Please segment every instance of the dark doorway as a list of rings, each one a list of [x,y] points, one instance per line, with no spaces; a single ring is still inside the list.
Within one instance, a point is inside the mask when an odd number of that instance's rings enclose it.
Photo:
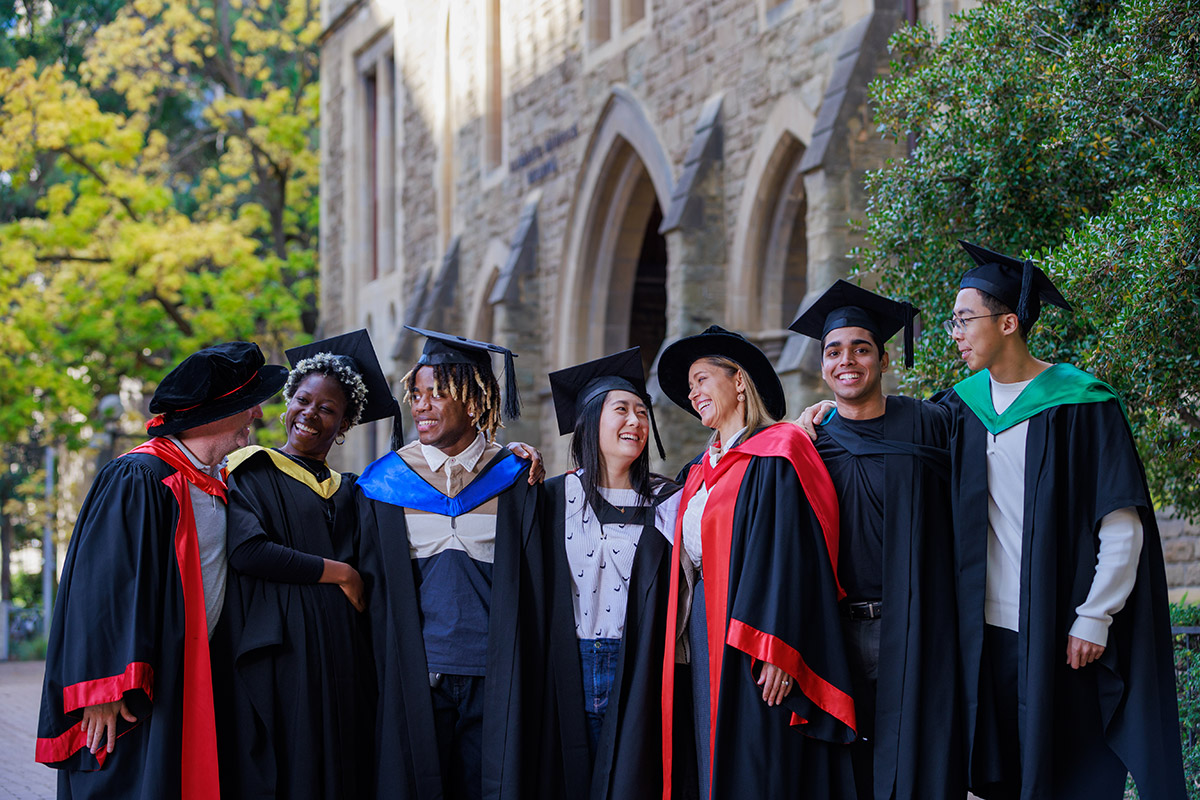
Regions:
[[[645,374],[649,374],[651,366],[663,342],[666,332],[667,289],[667,245],[665,237],[658,232],[662,221],[662,212],[656,201],[646,226],[637,266],[630,317],[629,336],[630,346],[640,346]]]

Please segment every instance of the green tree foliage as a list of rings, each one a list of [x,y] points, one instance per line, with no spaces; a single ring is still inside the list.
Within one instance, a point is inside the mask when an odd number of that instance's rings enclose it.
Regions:
[[[189,351],[215,341],[246,338],[277,354],[315,322],[317,207],[317,62],[318,10],[316,0],[132,0],[92,32],[77,66],[66,44],[53,57],[25,42],[26,57],[0,70],[0,180],[33,202],[0,222],[0,349],[0,441],[28,437],[75,442],[99,397],[116,390],[121,375],[152,382]],[[58,10],[74,12],[89,3],[57,3]],[[22,29],[9,24],[10,40]]]
[[[1123,397],[1157,500],[1193,517],[1200,515],[1200,124],[1200,6],[1176,0],[1061,0],[1039,4],[1005,0],[963,14],[940,42],[928,28],[912,27],[895,34],[891,72],[872,86],[878,122],[884,134],[913,144],[910,154],[868,177],[867,245],[858,252],[861,271],[878,273],[883,288],[922,307],[926,332],[918,342],[918,366],[905,380],[920,392],[945,387],[967,374],[937,323],[949,315],[960,276],[971,264],[955,242],[960,238],[1036,259],[1076,306],[1072,315],[1047,307],[1029,342],[1035,354],[1047,360],[1072,362],[1112,384]]]

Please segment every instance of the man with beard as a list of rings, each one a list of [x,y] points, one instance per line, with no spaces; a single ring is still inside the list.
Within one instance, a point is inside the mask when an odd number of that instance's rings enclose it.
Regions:
[[[206,348],[188,357],[162,380],[150,403],[149,440],[106,465],[99,473],[81,509],[66,556],[49,640],[36,759],[58,769],[60,798],[219,798],[216,737],[209,644],[223,607],[226,577],[226,490],[220,466],[227,455],[248,443],[252,423],[262,417],[261,404],[281,389],[288,373],[282,366],[266,365],[257,344],[235,341]]]

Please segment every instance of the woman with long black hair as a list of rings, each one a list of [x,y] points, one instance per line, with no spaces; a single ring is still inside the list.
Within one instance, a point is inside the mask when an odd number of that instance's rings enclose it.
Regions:
[[[545,483],[547,565],[551,589],[550,671],[552,692],[549,752],[563,755],[547,764],[548,796],[578,796],[578,786],[587,786],[590,800],[661,797],[661,674],[672,549],[670,538],[678,505],[677,486],[651,471],[647,445],[654,427],[638,348],[634,348],[549,375],[561,434],[572,433],[570,452],[575,469]]]

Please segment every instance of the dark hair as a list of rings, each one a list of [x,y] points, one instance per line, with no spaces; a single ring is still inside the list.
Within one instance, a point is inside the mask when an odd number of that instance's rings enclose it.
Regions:
[[[1015,311],[1002,301],[991,294],[978,288],[976,290],[981,296],[984,307],[990,312],[994,314],[1015,314]],[[1018,315],[1019,333],[1022,341],[1027,341],[1029,332],[1032,326],[1032,321],[1026,322],[1021,321]]]
[[[285,403],[289,402],[302,382],[312,374],[322,374],[338,383],[346,399],[344,419],[349,422],[349,427],[356,425],[360,420],[367,401],[368,390],[362,377],[350,359],[344,356],[323,352],[300,361],[288,375],[283,391]]]
[[[405,389],[404,402],[411,405],[411,396],[415,388],[416,374],[422,366],[430,366],[434,375],[434,386],[438,393],[446,393],[452,398],[464,404],[469,412],[473,414],[477,426],[486,436],[489,441],[494,441],[497,430],[503,426],[501,420],[500,387],[490,369],[486,373],[479,367],[472,364],[452,363],[454,364],[416,365],[401,379]]]
[[[595,511],[600,497],[597,479],[604,474],[603,456],[599,442],[600,421],[608,392],[590,400],[579,410],[575,428],[570,443],[570,452],[573,465],[583,471],[578,476],[582,484],[587,504]],[[663,476],[650,472],[649,445],[648,440],[646,445],[630,467],[630,480],[641,501],[640,505],[650,505],[657,489],[669,480]]]

